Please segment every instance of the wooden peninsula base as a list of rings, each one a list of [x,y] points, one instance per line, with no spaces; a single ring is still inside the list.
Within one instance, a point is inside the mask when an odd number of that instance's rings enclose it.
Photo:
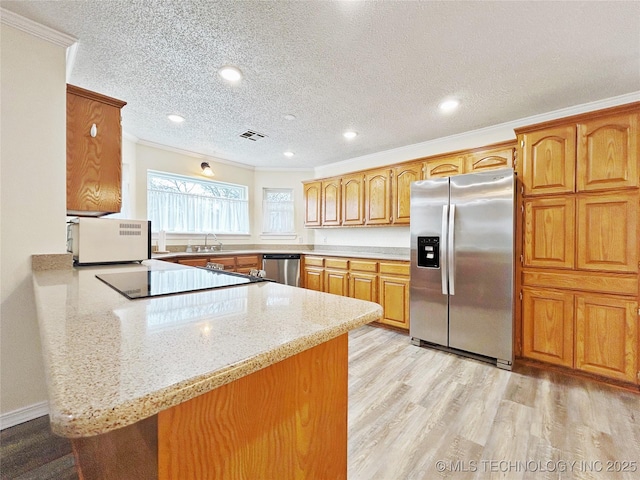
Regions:
[[[344,334],[333,339],[176,406],[128,427],[92,437],[72,439],[80,479],[146,478],[171,479],[289,479],[316,478],[347,479],[348,335]]]

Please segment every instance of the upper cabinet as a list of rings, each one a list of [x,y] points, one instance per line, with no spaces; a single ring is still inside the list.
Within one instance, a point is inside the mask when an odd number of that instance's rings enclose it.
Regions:
[[[121,211],[121,108],[127,103],[67,84],[67,86],[67,214],[81,216],[97,216]]]
[[[424,178],[447,177],[464,173],[469,173],[502,168],[512,168],[514,164],[515,143],[511,142],[507,142],[486,147],[463,151],[444,156],[431,157],[424,162]]]
[[[342,178],[342,225],[362,225],[364,221],[364,176],[361,172],[357,174],[349,175]]]
[[[577,191],[588,191],[634,187],[638,187],[639,136],[638,123],[640,114],[623,114],[601,119],[596,119],[579,123],[577,129],[577,167],[579,174],[577,178]]]
[[[519,151],[522,159],[522,168],[524,195],[544,195],[607,190],[638,187],[638,163],[640,159],[639,133],[638,126],[640,114],[633,112],[608,115],[598,115],[593,118],[581,118],[573,122],[569,119],[561,125],[557,121],[517,130]]]
[[[322,225],[329,226],[341,226],[341,210],[342,206],[341,199],[341,178],[332,178],[321,182]]]
[[[426,179],[451,176],[460,174],[464,172],[465,156],[462,154],[435,158],[428,160],[425,164],[425,177]]]
[[[304,184],[305,212],[305,226],[321,226],[321,198],[322,182],[318,181],[314,181],[312,182],[308,182]]]
[[[371,226],[410,225],[410,199],[411,183],[425,179],[493,169],[514,167],[515,142],[505,142],[500,144],[438,156],[420,159],[399,164],[346,174],[340,177],[327,178],[303,182],[305,201],[305,227],[346,226]]]
[[[522,134],[518,136],[518,143],[521,153],[524,190],[524,195],[531,195],[565,193],[574,191],[575,178],[576,138],[576,126],[570,125],[556,127]]]
[[[390,177],[391,171],[389,167],[365,172],[365,223],[368,225],[387,225],[391,223],[391,179]]]
[[[407,164],[393,167],[391,175],[391,193],[392,223],[399,225],[406,225],[410,224],[410,199],[411,183],[422,179],[423,162]]]
[[[489,148],[477,149],[469,153],[465,157],[465,164],[464,169],[465,173],[470,173],[503,168],[513,168],[514,162],[515,144],[510,143],[506,145],[497,146],[493,148]]]

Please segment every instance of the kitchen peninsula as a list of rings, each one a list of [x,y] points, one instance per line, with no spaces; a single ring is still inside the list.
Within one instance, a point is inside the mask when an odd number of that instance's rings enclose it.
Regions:
[[[346,478],[347,396],[347,331],[380,318],[382,308],[374,303],[267,282],[136,300],[130,300],[96,278],[96,274],[152,271],[157,272],[195,268],[150,259],[142,264],[34,271],[34,285],[48,385],[51,424],[54,433],[71,438],[81,478]]]

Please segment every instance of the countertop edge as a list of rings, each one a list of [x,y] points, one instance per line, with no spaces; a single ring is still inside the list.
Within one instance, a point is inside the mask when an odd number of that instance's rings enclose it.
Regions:
[[[188,379],[130,402],[124,403],[107,410],[92,411],[90,416],[72,417],[63,415],[60,408],[50,405],[50,421],[52,430],[55,434],[69,438],[79,438],[100,435],[130,425],[203,394],[318,345],[380,318],[383,308],[378,304],[371,312],[348,320],[338,325],[295,340],[279,346],[273,350],[256,355],[241,362],[202,376]],[[50,398],[50,402],[56,400]]]
[[[312,256],[333,257],[343,257],[384,260],[399,261],[410,261],[409,255],[361,252],[353,251],[335,251],[313,250],[296,251],[288,250],[264,250],[248,249],[246,250],[225,250],[209,252],[172,252],[159,254],[154,252],[151,257],[158,260],[171,259],[181,257],[207,257],[205,256],[217,257],[243,255],[257,255],[279,253],[296,254]]]

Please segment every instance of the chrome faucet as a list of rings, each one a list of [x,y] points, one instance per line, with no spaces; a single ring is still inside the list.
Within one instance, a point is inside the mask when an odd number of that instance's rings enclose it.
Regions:
[[[205,235],[204,248],[204,252],[209,251],[208,245],[207,243],[209,234],[210,235],[212,235],[214,240],[219,245],[212,245],[210,249],[210,251],[221,250],[222,246],[222,244],[217,238],[216,234],[214,233],[208,233]]]

